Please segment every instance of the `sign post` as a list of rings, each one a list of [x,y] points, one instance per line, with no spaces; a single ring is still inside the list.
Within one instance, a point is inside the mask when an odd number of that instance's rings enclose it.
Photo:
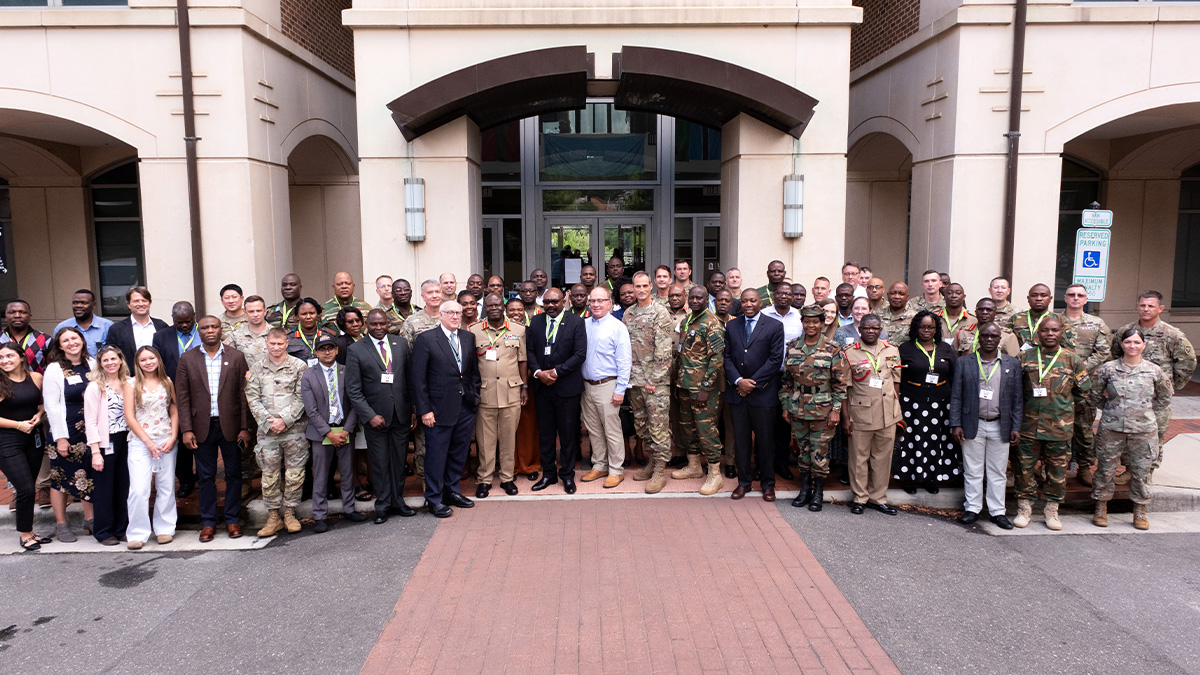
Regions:
[[[1077,231],[1073,283],[1082,285],[1086,288],[1089,302],[1099,302],[1105,299],[1111,236],[1111,230],[1098,228],[1084,228]]]

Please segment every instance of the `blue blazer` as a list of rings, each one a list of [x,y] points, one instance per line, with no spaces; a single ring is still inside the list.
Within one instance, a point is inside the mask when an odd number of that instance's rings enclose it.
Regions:
[[[479,393],[481,381],[475,349],[474,335],[468,330],[457,329],[463,367],[459,373],[449,340],[439,325],[418,335],[414,343],[411,373],[418,417],[433,411],[436,419],[436,426],[454,426],[464,405],[471,410],[476,410],[479,404]]]
[[[974,439],[978,433],[979,415],[979,384],[980,376],[979,365],[973,354],[970,353],[956,360],[952,384],[948,423],[952,427],[962,427],[965,438]],[[1013,429],[1020,431],[1023,409],[1022,368],[1017,357],[1000,354],[1001,383],[1000,416],[1001,433],[1006,439]]]
[[[782,367],[784,350],[784,331],[782,322],[760,314],[756,315],[757,322],[752,336],[747,341],[745,316],[732,319],[726,324],[726,333],[724,366],[727,380],[725,395],[728,402],[739,403],[743,401],[756,408],[774,407],[779,405],[780,372]],[[738,393],[735,383],[740,378],[749,378],[757,383],[756,389],[743,399]]]

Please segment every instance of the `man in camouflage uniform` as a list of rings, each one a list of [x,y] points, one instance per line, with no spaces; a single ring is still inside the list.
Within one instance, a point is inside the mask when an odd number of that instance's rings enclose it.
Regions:
[[[668,289],[667,309],[670,316],[673,327],[671,349],[673,354],[677,354],[680,341],[680,334],[679,330],[682,323],[689,315],[687,304],[688,291],[681,285],[673,282]],[[672,443],[671,459],[667,468],[683,467],[686,462],[687,452],[683,444],[682,431],[680,427],[681,414],[679,398],[671,398],[669,410],[669,414]]]
[[[266,321],[272,326],[281,327],[289,331],[297,330],[299,320],[299,316],[296,310],[299,302],[302,298],[302,283],[300,277],[292,272],[283,276],[281,280],[281,294],[282,300],[278,303],[269,307],[266,316]]]
[[[537,287],[533,281],[527,280],[520,283],[518,287],[518,295],[524,307],[524,313],[523,324],[528,327],[533,318],[544,311],[537,301]]]
[[[722,395],[724,388],[724,356],[725,342],[723,325],[707,308],[707,290],[697,285],[689,292],[688,303],[691,313],[680,325],[680,343],[676,355],[674,380],[676,396],[680,409],[680,446],[687,452],[688,466],[671,474],[674,479],[698,478],[704,476],[700,463],[701,452],[707,464],[707,478],[700,490],[701,495],[716,494],[723,486],[720,463],[723,448],[718,432]]]
[[[1086,289],[1082,284],[1073,284],[1066,289],[1064,298],[1066,306],[1063,316],[1065,323],[1070,326],[1075,334],[1075,352],[1083,361],[1084,368],[1092,376],[1098,367],[1110,358],[1110,332],[1106,323],[1098,317],[1084,312],[1083,308],[1088,301]],[[1073,459],[1077,466],[1077,480],[1090,487],[1093,481],[1093,471],[1092,466],[1096,459],[1094,449],[1093,426],[1097,409],[1084,399],[1076,408],[1072,445]]]
[[[1107,502],[1112,499],[1114,491],[1114,476],[1118,463],[1123,459],[1132,478],[1129,495],[1134,504],[1134,525],[1139,529],[1150,529],[1145,510],[1151,499],[1150,479],[1159,451],[1157,413],[1169,408],[1173,392],[1173,382],[1163,369],[1145,358],[1144,351],[1142,361],[1136,365],[1128,365],[1120,358],[1100,365],[1094,375],[1088,401],[1091,406],[1103,409],[1099,433],[1096,438],[1095,450],[1098,460],[1092,496],[1096,502],[1093,523],[1101,527],[1107,527]]]
[[[842,350],[838,344],[822,335],[824,312],[810,306],[801,311],[804,335],[786,343],[782,384],[779,395],[785,420],[790,424],[798,447],[801,476],[800,494],[791,502],[794,507],[808,506],[809,510],[816,512],[822,509],[824,483],[829,471],[829,445],[840,419],[841,407],[846,395],[849,382],[849,369]]]
[[[1159,319],[1164,308],[1162,293],[1151,290],[1139,295],[1137,309],[1139,320],[1122,326],[1112,337],[1111,358],[1118,359],[1124,355],[1119,335],[1129,328],[1138,326],[1144,334],[1146,344],[1143,354],[1143,358],[1159,366],[1171,379],[1176,392],[1186,386],[1197,366],[1197,359],[1193,346],[1181,330]],[[1159,452],[1153,464],[1155,470],[1161,463],[1161,446],[1165,441],[1165,434],[1171,418],[1170,407],[1156,412],[1158,426]]]
[[[685,295],[696,285],[692,278],[692,272],[689,261],[683,260],[678,260],[674,266],[674,279],[671,284],[680,286],[683,288]]]
[[[966,326],[976,324],[976,318],[965,308],[965,291],[959,283],[950,283],[944,290],[944,296],[946,305],[940,317],[943,330],[943,339],[947,342],[952,344],[956,333]]]
[[[1053,298],[1050,288],[1044,284],[1036,284],[1030,289],[1027,299],[1030,307],[1027,311],[1015,313],[1004,327],[1016,335],[1022,353],[1032,350],[1035,346],[1040,324],[1047,319],[1054,318],[1060,326],[1060,343],[1065,349],[1075,350],[1075,336],[1073,328],[1058,314],[1049,310]]]
[[[936,270],[931,269],[925,271],[922,276],[922,294],[910,300],[908,306],[915,314],[923,310],[929,311],[936,316],[941,316],[945,309],[945,300],[941,292],[943,284],[940,273]]]
[[[881,319],[882,325],[888,341],[894,344],[899,344],[909,341],[909,332],[912,319],[917,312],[909,308],[909,290],[907,285],[901,282],[896,282],[891,285],[886,295],[888,306],[878,313]]]
[[[420,311],[421,307],[411,303],[413,291],[409,282],[404,279],[397,279],[392,284],[391,288],[392,302],[385,307],[381,307],[385,312],[389,321],[388,333],[395,335],[402,335],[406,319]]]
[[[231,333],[224,334],[225,343],[241,351],[245,356],[248,366],[252,366],[267,357],[266,342],[266,336],[271,326],[265,321],[266,311],[265,300],[261,296],[253,295],[246,298],[243,306],[247,321]]]
[[[770,306],[774,303],[773,291],[786,277],[786,268],[784,263],[779,260],[773,260],[768,264],[766,274],[769,281],[764,285],[759,287],[757,290],[764,306]]]
[[[645,272],[637,272],[633,279],[638,304],[627,309],[622,320],[629,332],[632,355],[630,379],[627,395],[633,412],[637,434],[643,441],[650,459],[645,468],[634,474],[634,481],[648,481],[645,492],[651,494],[661,491],[666,485],[666,467],[671,453],[671,435],[669,422],[670,392],[670,374],[673,357],[672,350],[673,324],[667,309],[652,300],[651,279]]]
[[[302,376],[307,367],[304,362],[286,354],[287,335],[281,328],[273,327],[266,336],[268,358],[253,365],[247,373],[246,395],[250,411],[259,427],[255,455],[262,470],[262,496],[270,514],[267,523],[258,533],[259,537],[273,536],[285,526],[289,533],[300,532],[301,526],[295,515],[295,509],[300,505],[305,466],[308,456],[308,443],[305,437],[307,423],[301,390]]]
[[[410,316],[405,322],[402,334],[408,344],[410,353],[414,346],[415,340],[418,335],[441,325],[440,308],[443,301],[442,285],[437,281],[430,279],[421,283],[421,297],[425,304],[424,309]],[[414,467],[418,476],[424,477],[425,441],[424,425],[418,424],[413,431],[414,454]]]
[[[335,274],[332,286],[335,296],[324,303],[320,320],[320,325],[329,330],[335,335],[341,334],[336,322],[337,313],[343,308],[350,306],[357,307],[365,318],[371,309],[370,305],[354,296],[355,283],[350,273],[342,271]]]
[[[1024,400],[1016,482],[1018,513],[1012,524],[1020,528],[1028,527],[1040,482],[1043,495],[1046,501],[1045,516],[1047,528],[1058,531],[1062,528],[1057,509],[1065,496],[1065,474],[1069,460],[1075,408],[1087,393],[1090,381],[1082,359],[1061,344],[1062,324],[1057,316],[1046,316],[1039,323],[1037,338],[1039,346],[1025,351],[1020,355]],[[1042,481],[1036,466],[1041,462],[1045,477]]]
[[[976,305],[976,320],[968,325],[960,326],[952,337],[951,345],[957,356],[961,357],[977,350],[978,346],[978,328],[984,324],[997,321],[995,303],[991,298],[981,298]],[[1020,346],[1014,334],[997,325],[1001,330],[1001,339],[999,345],[999,351],[1004,354],[1015,357],[1020,354]]]
[[[988,292],[995,305],[996,314],[994,322],[1003,327],[1016,313],[1016,306],[1009,301],[1010,289],[1010,282],[1005,277],[996,277],[990,281]]]

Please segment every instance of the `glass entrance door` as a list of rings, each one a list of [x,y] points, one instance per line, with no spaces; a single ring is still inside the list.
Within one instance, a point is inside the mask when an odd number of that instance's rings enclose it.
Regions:
[[[579,272],[584,265],[592,265],[596,268],[599,282],[604,279],[605,262],[615,255],[623,260],[628,273],[645,268],[647,239],[651,216],[606,216],[548,215],[544,217],[546,229],[550,234],[551,285],[562,289],[579,282]]]

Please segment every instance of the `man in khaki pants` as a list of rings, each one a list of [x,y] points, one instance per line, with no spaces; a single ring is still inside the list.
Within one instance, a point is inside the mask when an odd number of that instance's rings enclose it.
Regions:
[[[885,341],[880,341],[881,321],[875,314],[868,314],[861,319],[859,331],[861,340],[845,349],[845,357],[851,370],[851,384],[843,406],[842,425],[849,438],[850,481],[853,494],[852,513],[861,514],[867,506],[888,515],[897,515],[895,508],[887,504],[886,493],[889,480],[894,439],[901,412],[898,401],[900,356],[896,347]]]
[[[607,287],[596,287],[589,293],[589,317],[585,321],[587,340],[586,358],[583,366],[584,390],[581,402],[581,412],[590,437],[592,469],[579,479],[585,483],[605,477],[604,488],[614,488],[623,481],[624,439],[619,412],[629,381],[632,357],[629,334],[626,326],[612,315],[612,293]]]
[[[506,319],[504,301],[499,294],[490,294],[483,301],[486,320],[476,323],[470,330],[474,334],[481,381],[479,410],[476,425],[476,435],[479,464],[475,497],[482,499],[488,496],[498,463],[501,486],[509,496],[519,493],[514,478],[516,434],[521,412],[528,397],[525,331],[525,325]]]

